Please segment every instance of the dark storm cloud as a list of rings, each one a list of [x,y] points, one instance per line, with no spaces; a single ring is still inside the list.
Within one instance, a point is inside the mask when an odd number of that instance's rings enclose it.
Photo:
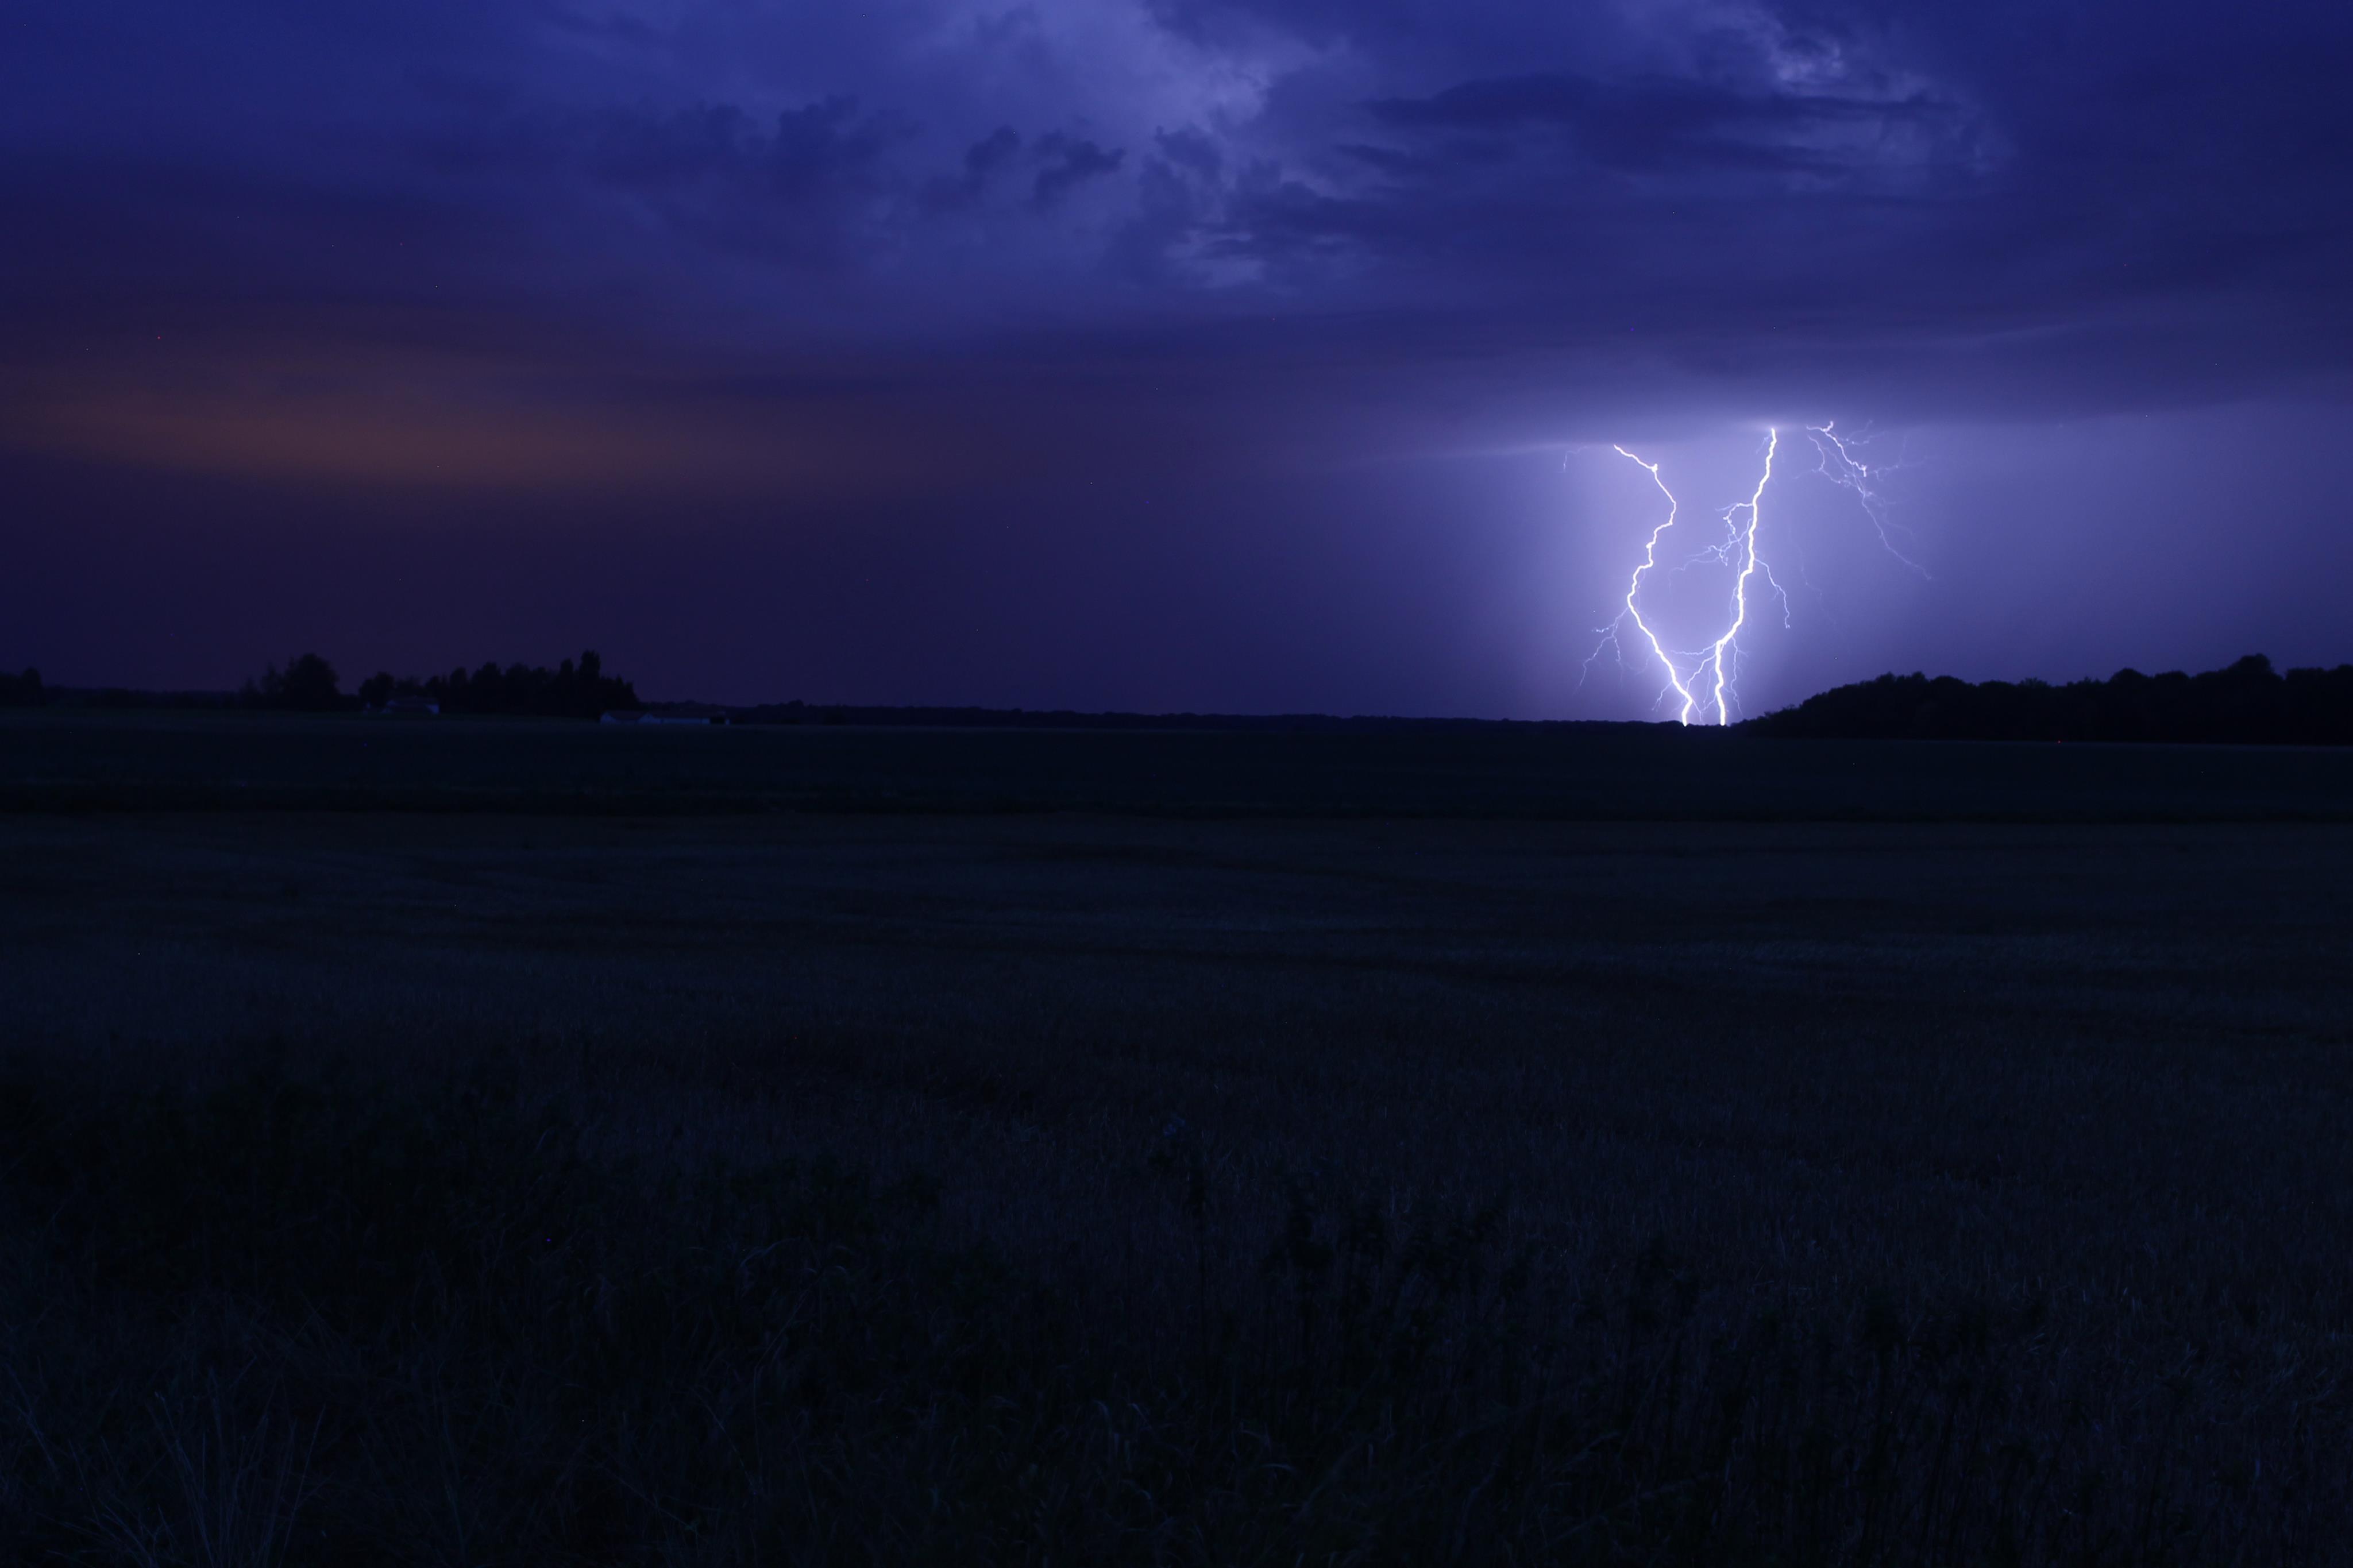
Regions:
[[[1134,396],[1136,421],[1167,423],[1166,399],[1196,399],[1189,429],[1307,427],[1350,401],[1376,413],[1442,384],[1458,441],[1477,423],[1505,443],[1571,426],[1599,398],[1755,412],[1782,400],[1869,395],[1927,414],[2030,398],[2084,411],[2254,395],[2339,370],[2352,333],[2340,279],[2353,265],[2353,99],[2340,89],[2353,25],[2339,8],[2289,4],[2242,16],[2205,5],[1716,4],[1535,7],[1497,0],[1162,0],[980,8],[936,0],[825,13],[763,5],[237,3],[196,9],[120,1],[12,15],[0,69],[0,303],[18,395],[36,397],[55,344],[103,336],[132,313],[218,327],[279,308],[333,306],[347,322],[428,306],[444,322],[517,321],[575,347],[533,374],[545,385],[637,357],[638,374],[753,386],[766,365],[845,352],[934,401],[987,384],[995,405],[1061,379],[1039,405]]]
[[[965,149],[962,169],[955,174],[934,177],[928,188],[928,200],[935,209],[966,205],[981,198],[991,180],[1017,156],[1022,145],[1022,138],[1010,125],[1002,125]]]
[[[597,182],[637,197],[670,225],[725,247],[813,263],[856,263],[852,247],[878,203],[886,199],[892,176],[886,163],[892,129],[846,96],[780,110],[764,124],[733,105],[703,106],[662,115],[619,111],[600,115],[585,135],[586,165]],[[575,161],[574,128],[559,124],[543,130],[535,151],[559,171]]]
[[[1382,100],[1369,106],[1377,121],[1391,126],[1418,131],[1510,132],[1552,126],[1573,137],[1577,149],[1600,166],[1623,170],[1728,169],[1791,174],[1842,174],[1848,163],[1831,150],[1840,142],[1869,150],[1906,133],[1936,133],[1958,117],[1953,108],[1921,93],[1895,101],[1801,92],[1774,96],[1706,85],[1652,80],[1614,85],[1559,75],[1535,75],[1477,80],[1456,85],[1429,98]]]
[[[597,176],[632,189],[671,189],[716,181],[794,203],[860,184],[883,151],[886,138],[871,121],[862,121],[854,99],[834,98],[781,112],[765,128],[734,106],[701,107],[660,117],[612,114],[596,126],[590,158]]]
[[[1033,196],[1038,206],[1047,207],[1083,182],[1116,173],[1124,160],[1124,149],[1105,149],[1090,141],[1054,133],[1042,141],[1039,151],[1046,164],[1034,178]]]

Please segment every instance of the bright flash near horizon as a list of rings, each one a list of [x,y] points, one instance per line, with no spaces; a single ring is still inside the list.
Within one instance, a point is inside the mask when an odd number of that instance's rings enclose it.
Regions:
[[[1666,516],[1650,531],[1641,559],[1629,577],[1620,614],[1601,630],[1601,639],[1585,661],[1585,674],[1604,650],[1615,647],[1622,666],[1627,653],[1621,634],[1630,624],[1667,677],[1657,700],[1676,700],[1676,721],[1685,725],[1712,717],[1715,725],[1727,725],[1736,703],[1741,636],[1747,626],[1753,579],[1760,574],[1783,607],[1784,625],[1789,624],[1788,598],[1760,550],[1761,507],[1778,450],[1778,428],[1767,428],[1759,479],[1748,498],[1719,512],[1726,536],[1682,563],[1683,567],[1708,560],[1735,570],[1722,632],[1699,647],[1672,648],[1641,608],[1646,578],[1658,568],[1661,542],[1680,521],[1680,503],[1661,473],[1661,466],[1617,445],[1611,448],[1646,471],[1668,504]],[[1926,578],[1926,569],[1897,547],[1878,479],[1887,470],[1864,462],[1828,422],[1806,429],[1820,452],[1819,475],[1856,495],[1888,554]]]

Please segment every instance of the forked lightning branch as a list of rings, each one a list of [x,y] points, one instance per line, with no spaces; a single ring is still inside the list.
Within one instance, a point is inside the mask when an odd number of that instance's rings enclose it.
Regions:
[[[1666,502],[1666,513],[1648,535],[1642,558],[1630,575],[1620,615],[1601,630],[1601,640],[1586,660],[1586,672],[1604,650],[1614,649],[1621,664],[1628,662],[1627,628],[1665,675],[1658,702],[1675,706],[1677,722],[1728,724],[1736,704],[1741,637],[1748,623],[1753,595],[1768,591],[1780,604],[1786,626],[1789,616],[1788,597],[1759,548],[1763,504],[1779,447],[1778,427],[1766,433],[1759,479],[1748,498],[1719,512],[1725,535],[1680,564],[1711,561],[1732,569],[1733,579],[1721,634],[1695,647],[1671,647],[1642,607],[1646,581],[1659,569],[1662,542],[1679,522],[1680,504],[1661,473],[1661,467],[1618,445],[1611,448],[1646,471]],[[1878,481],[1882,472],[1857,458],[1854,447],[1827,425],[1807,427],[1820,455],[1819,475],[1855,492],[1887,552],[1926,577],[1926,569],[1895,546]]]

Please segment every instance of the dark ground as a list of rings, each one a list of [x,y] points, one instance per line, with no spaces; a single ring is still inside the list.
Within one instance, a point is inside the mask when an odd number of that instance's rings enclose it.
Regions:
[[[0,712],[0,809],[300,807],[663,814],[791,810],[829,813],[1105,811],[1129,816],[1440,816],[1622,820],[2353,820],[2353,749],[2080,746],[1772,740],[1661,724],[1504,725],[1443,732],[1316,733],[902,730],[828,726],[648,729],[540,721],[167,713]]]
[[[1329,736],[597,730],[588,725],[29,715],[1,721],[0,986],[15,1062],[1,1090],[0,1550],[136,1562],[2324,1562],[2348,1557],[2347,1374],[2353,1370],[2353,756],[2323,752],[1775,742],[1632,730]]]

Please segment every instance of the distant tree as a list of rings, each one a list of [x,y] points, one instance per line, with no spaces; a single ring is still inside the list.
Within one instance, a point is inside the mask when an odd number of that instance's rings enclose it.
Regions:
[[[315,653],[305,653],[290,660],[282,671],[272,662],[259,678],[248,682],[245,696],[255,706],[299,711],[329,711],[345,706],[335,670],[330,662]]]
[[[400,684],[391,673],[380,671],[361,683],[357,690],[357,695],[364,705],[371,709],[382,706],[394,693]]]
[[[0,670],[0,707],[36,707],[44,705],[47,698],[38,668],[28,668],[17,676],[11,676]]]

